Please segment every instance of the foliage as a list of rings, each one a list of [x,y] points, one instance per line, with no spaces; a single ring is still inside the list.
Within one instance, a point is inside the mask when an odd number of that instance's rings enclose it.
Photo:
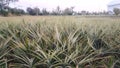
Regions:
[[[51,14],[54,15],[61,15],[61,10],[59,6],[57,6],[55,10],[53,10]]]
[[[39,15],[40,13],[40,9],[36,7],[36,8],[33,9],[29,7],[28,6],[27,11],[29,14],[30,15]]]
[[[63,11],[63,15],[73,15],[74,10],[73,12],[74,7],[69,7],[71,8],[67,8]]]
[[[9,6],[9,3],[19,1],[17,0],[0,0],[0,14],[4,16],[7,16],[8,14],[8,8],[5,8]]]
[[[110,68],[114,67],[119,66],[120,60],[119,55],[120,57],[120,42],[119,44],[120,38],[120,27],[119,29],[120,24],[119,21],[109,18],[111,19],[105,18],[108,20],[105,20],[102,18],[93,19],[93,18],[83,18],[82,19],[77,17],[63,17],[59,18],[53,17],[54,18],[49,17],[44,21],[36,23],[36,22],[29,23],[24,21],[19,23],[18,22],[12,23],[9,22],[5,23],[0,23],[0,50],[0,60],[4,60],[5,59],[8,66],[8,68],[57,68],[61,67],[76,68]],[[80,19],[85,21],[83,22],[85,23],[79,23]],[[42,20],[46,17],[44,17],[40,19]]]
[[[114,8],[113,10],[115,14],[115,15],[119,15],[120,13],[120,9],[118,8]]]
[[[19,15],[17,16],[21,15],[24,15],[25,13],[26,12],[22,9],[13,8],[9,8],[8,14],[9,13],[11,13],[13,15]]]
[[[42,11],[42,15],[49,15],[49,13],[46,8],[43,8]]]
[[[0,5],[2,6],[9,5],[10,2],[14,2],[19,0],[0,0]]]

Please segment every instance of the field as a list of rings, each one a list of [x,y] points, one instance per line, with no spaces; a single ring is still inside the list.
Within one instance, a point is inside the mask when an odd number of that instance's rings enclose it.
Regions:
[[[120,17],[98,16],[23,16],[17,17],[0,17],[0,68],[120,68]]]

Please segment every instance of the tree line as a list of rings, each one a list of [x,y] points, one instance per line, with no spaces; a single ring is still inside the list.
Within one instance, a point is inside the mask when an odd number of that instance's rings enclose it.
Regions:
[[[61,10],[59,6],[57,7],[55,7],[57,8],[51,11],[49,11],[45,8],[41,9],[41,11],[38,7],[32,8],[30,7],[26,8],[26,11],[22,9],[14,8],[12,8],[8,6],[3,6],[5,7],[1,10],[0,11],[0,15],[4,16],[17,15],[17,16],[24,15],[34,15],[32,16],[39,15],[108,15],[108,12],[103,11],[105,12],[92,12],[84,11],[84,10],[80,12],[78,12],[74,11],[74,7],[65,8],[64,10]]]
[[[40,9],[36,7],[34,8],[28,7],[26,10],[28,11],[26,13],[30,15],[74,15],[72,14],[76,11],[72,10],[75,8],[73,7],[67,8],[63,10],[61,10],[59,6],[54,10],[52,10],[52,12],[46,10],[48,9],[44,8],[40,11]]]
[[[19,0],[0,0],[0,15],[3,16],[18,15],[16,16],[25,15],[108,15],[109,13],[105,11],[101,12],[92,12],[84,11],[84,10],[80,12],[78,12],[74,11],[74,7],[68,7],[63,10],[61,10],[61,8],[59,6],[55,7],[57,8],[51,11],[52,12],[49,11],[45,8],[41,9],[37,7],[33,8],[30,7],[26,8],[26,11],[22,9],[14,8],[9,7],[9,5],[10,3],[18,1]],[[112,11],[114,11],[114,14],[119,15],[120,14],[120,10],[116,8]]]

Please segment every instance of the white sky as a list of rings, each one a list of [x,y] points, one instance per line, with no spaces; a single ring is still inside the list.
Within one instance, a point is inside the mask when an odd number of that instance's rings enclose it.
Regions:
[[[45,8],[49,11],[52,11],[50,10],[57,8],[55,7],[60,6],[61,9],[66,9],[64,8],[73,6],[76,8],[73,10],[80,11],[84,10],[92,12],[95,11],[105,11],[103,10],[107,11],[107,4],[112,0],[19,0],[19,2],[13,3],[11,3],[12,8],[14,5],[14,7],[17,6],[15,7],[26,9],[28,7],[36,7],[41,8],[39,9]]]

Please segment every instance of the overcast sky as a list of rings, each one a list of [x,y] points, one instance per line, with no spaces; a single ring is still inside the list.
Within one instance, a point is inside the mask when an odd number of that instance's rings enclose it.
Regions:
[[[105,11],[103,10],[107,11],[107,4],[111,1],[113,0],[19,0],[19,2],[13,3],[11,5],[12,7],[16,7],[26,9],[28,7],[36,7],[41,8],[39,9],[45,8],[50,11],[53,9],[54,9],[58,6],[62,7],[60,8],[62,9],[66,9],[64,8],[73,6],[76,8],[73,10],[80,11],[84,10],[92,12],[95,11]]]

